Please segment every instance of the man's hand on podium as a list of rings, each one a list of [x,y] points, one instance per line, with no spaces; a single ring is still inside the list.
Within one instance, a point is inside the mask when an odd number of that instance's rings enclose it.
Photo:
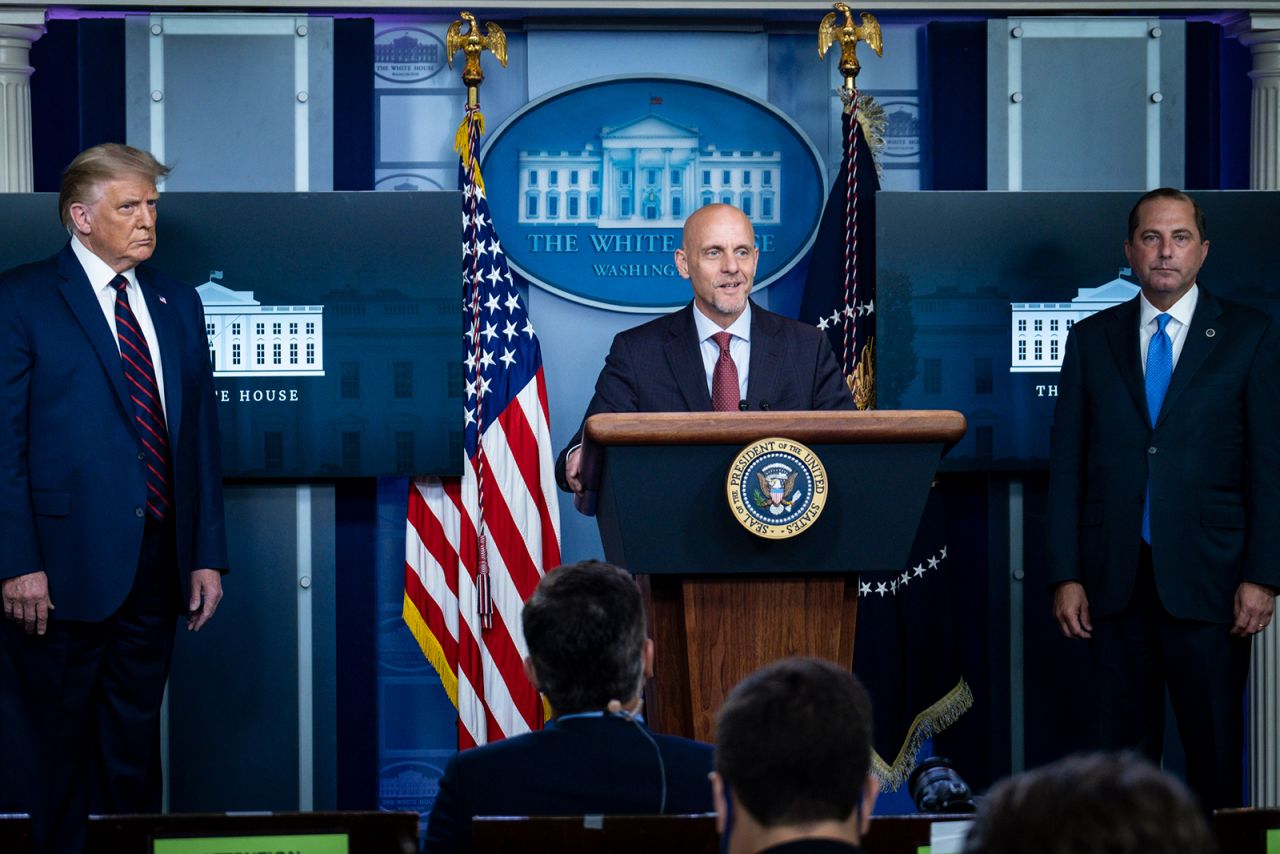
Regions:
[[[575,494],[580,494],[584,491],[581,479],[581,446],[579,445],[568,452],[565,463],[565,480]]]

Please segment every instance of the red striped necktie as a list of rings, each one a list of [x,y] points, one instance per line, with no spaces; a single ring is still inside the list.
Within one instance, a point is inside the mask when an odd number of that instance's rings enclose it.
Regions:
[[[739,379],[736,365],[730,354],[731,333],[721,331],[710,336],[721,350],[713,369],[712,386],[713,411],[737,411],[739,407]]]
[[[116,289],[115,312],[116,329],[124,373],[134,407],[136,420],[143,447],[139,457],[147,466],[147,508],[155,519],[164,520],[170,512],[172,501],[170,449],[163,408],[150,349],[130,305],[127,292],[128,280],[122,275],[118,275],[109,283]]]

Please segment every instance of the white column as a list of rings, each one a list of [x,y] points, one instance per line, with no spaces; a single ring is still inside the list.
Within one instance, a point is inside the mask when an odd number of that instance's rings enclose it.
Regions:
[[[45,12],[41,9],[0,9],[0,192],[30,192],[33,188],[32,142],[29,78],[33,71],[29,63],[30,46],[44,33]]]
[[[1249,695],[1249,784],[1251,805],[1258,807],[1280,807],[1280,637],[1273,620],[1271,625],[1253,640]]]
[[[1251,48],[1252,57],[1251,160],[1250,189],[1280,190],[1280,14],[1267,14],[1241,14],[1227,25],[1227,32]]]
[[[1251,152],[1250,188],[1256,190],[1280,190],[1280,14],[1246,14],[1238,16],[1226,25],[1227,32],[1252,50]],[[1280,807],[1280,634],[1273,625],[1253,639],[1249,688],[1248,749],[1250,804],[1256,807]]]
[[[1250,188],[1256,190],[1280,190],[1280,14],[1243,14],[1228,25],[1228,31],[1251,49],[1252,57],[1251,159]],[[1280,634],[1273,624],[1253,640],[1249,693],[1249,712],[1248,749],[1250,804],[1256,807],[1280,807]]]
[[[660,185],[661,189],[660,200],[660,219],[671,219],[672,189],[670,181],[671,158],[672,148],[663,148],[663,161]]]
[[[613,172],[612,153],[610,149],[602,144],[601,151],[601,179],[600,186],[601,212],[600,220],[612,220],[616,215],[616,205],[615,190],[613,182]]]

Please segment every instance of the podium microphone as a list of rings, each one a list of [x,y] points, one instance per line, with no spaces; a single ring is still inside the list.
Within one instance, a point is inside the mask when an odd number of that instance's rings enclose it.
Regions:
[[[739,411],[748,411],[749,407],[748,401],[744,399],[739,401],[738,407]]]

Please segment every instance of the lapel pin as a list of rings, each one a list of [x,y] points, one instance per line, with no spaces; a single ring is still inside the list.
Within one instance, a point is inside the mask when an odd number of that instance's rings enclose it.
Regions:
[[[1211,328],[1207,328],[1205,331],[1205,336],[1208,338],[1213,338],[1216,334],[1215,329]]]
[[[167,304],[167,299],[161,294],[158,298],[161,304]],[[1209,330],[1209,335],[1212,336],[1212,330]]]

